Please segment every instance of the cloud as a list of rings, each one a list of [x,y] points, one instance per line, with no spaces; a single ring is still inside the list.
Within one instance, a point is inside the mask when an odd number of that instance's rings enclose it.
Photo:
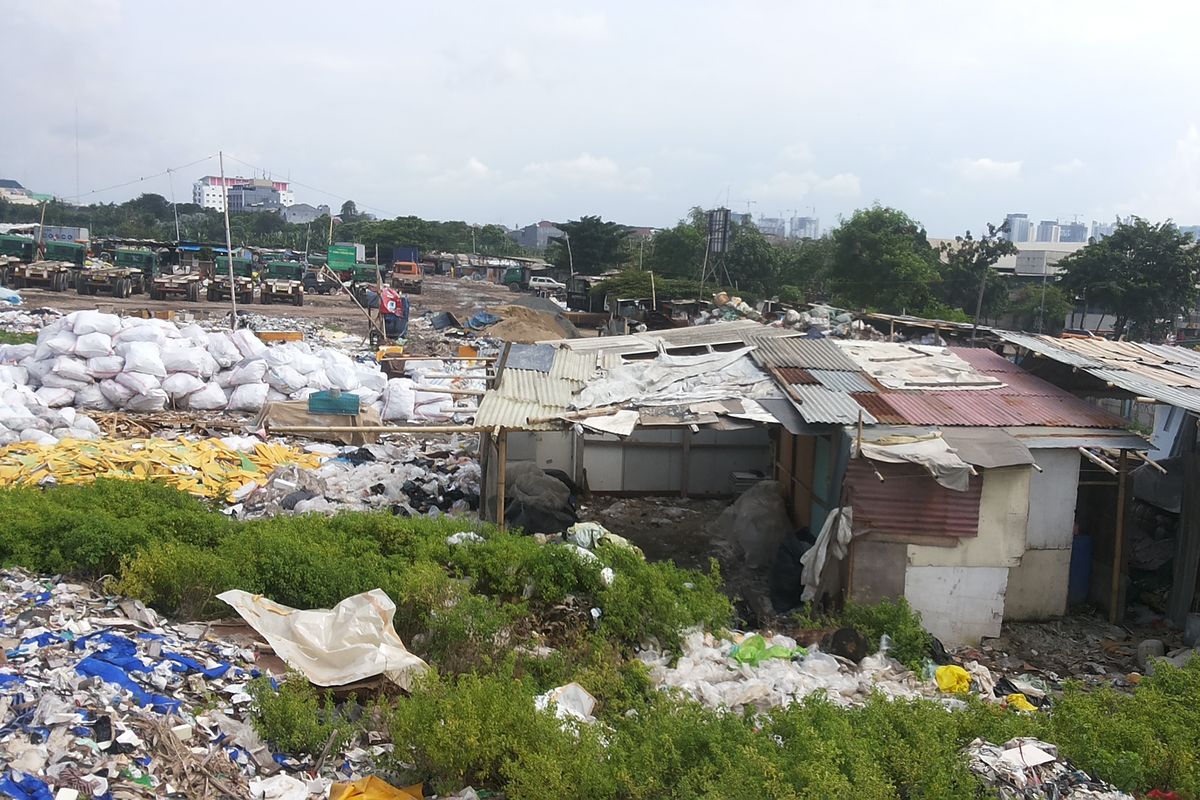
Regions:
[[[464,163],[431,176],[428,180],[429,184],[440,185],[455,185],[485,182],[496,178],[498,174],[476,157],[470,156]]]
[[[538,18],[533,27],[543,37],[552,41],[568,40],[585,43],[599,43],[609,40],[609,28],[606,16],[600,12],[576,14],[571,14],[560,11]]]
[[[1084,170],[1086,166],[1085,162],[1076,157],[1066,162],[1056,164],[1052,167],[1052,171],[1057,174],[1063,175],[1074,174],[1078,173]]]
[[[951,163],[951,167],[963,180],[982,181],[1012,180],[1020,176],[1023,161],[1000,161],[987,157],[974,159],[960,158]]]
[[[578,189],[612,190],[616,189],[643,190],[648,188],[652,176],[649,168],[639,167],[626,170],[621,168],[617,162],[607,157],[596,157],[586,152],[574,158],[530,163],[521,170],[527,178],[544,183],[564,183]]]
[[[811,147],[807,143],[801,142],[797,142],[785,146],[780,152],[780,161],[789,162],[795,164],[807,164],[812,162],[814,157]]]
[[[785,170],[777,172],[762,181],[750,185],[748,189],[749,195],[757,201],[771,201],[790,202],[814,195],[830,199],[849,199],[859,196],[861,189],[860,177],[853,173],[840,173],[829,176],[822,176],[811,170],[795,172]]]

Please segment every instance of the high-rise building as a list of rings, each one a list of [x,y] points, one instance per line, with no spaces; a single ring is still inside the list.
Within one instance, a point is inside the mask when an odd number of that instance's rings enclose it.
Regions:
[[[786,221],[782,218],[774,218],[760,217],[755,225],[764,236],[773,237],[781,239],[786,236]]]
[[[1011,213],[1006,216],[1007,231],[1003,238],[1005,238],[1012,242],[1024,242],[1029,240],[1030,228],[1030,222],[1026,213]]]
[[[1098,241],[1112,234],[1117,223],[1102,223],[1097,221],[1093,221],[1091,227],[1090,237]]]
[[[230,211],[235,212],[269,209],[273,210],[294,205],[295,196],[288,182],[239,177],[225,177],[224,185],[230,195]],[[218,176],[204,176],[193,184],[193,202],[202,207],[224,212],[224,193],[222,189],[222,178]]]
[[[1085,223],[1077,222],[1065,223],[1060,224],[1060,235],[1058,241],[1062,242],[1079,243],[1086,243],[1088,238],[1088,227]]]
[[[810,217],[794,216],[790,220],[789,234],[791,238],[810,239],[814,239],[819,238],[820,234],[819,225],[819,219],[815,217]]]
[[[1057,220],[1043,220],[1038,224],[1036,232],[1036,242],[1060,242],[1061,229]]]

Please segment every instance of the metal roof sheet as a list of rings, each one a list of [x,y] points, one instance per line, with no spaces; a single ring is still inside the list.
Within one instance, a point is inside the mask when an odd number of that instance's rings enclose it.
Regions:
[[[510,399],[536,402],[546,406],[568,407],[572,404],[574,396],[580,386],[572,381],[534,370],[514,369],[506,369],[502,372],[496,393]]]
[[[887,397],[881,394],[861,393],[855,393],[850,396],[861,406],[865,409],[876,419],[878,424],[906,424],[907,420],[894,408],[888,402]]]
[[[1115,449],[1149,450],[1153,444],[1143,437],[1125,430],[1066,427],[1024,426],[1004,428],[1008,433],[1031,449],[1072,449],[1082,446]]]
[[[816,423],[846,424],[855,423],[861,418],[864,424],[875,424],[876,420],[871,414],[846,393],[832,391],[820,385],[796,384],[788,387],[805,422]]]
[[[798,367],[777,367],[770,370],[776,377],[786,385],[795,384],[818,384],[819,382],[809,371]]]
[[[1057,346],[1056,342],[1066,340],[1052,340],[1047,337],[1028,334],[996,330],[996,335],[1008,342],[1072,366],[1081,368],[1096,367],[1102,367],[1095,360]]]
[[[1066,426],[1092,428],[1120,428],[1124,421],[1101,408],[1070,395],[1057,396],[1001,394],[994,391],[974,392],[895,392],[882,395],[902,419],[912,424],[924,425],[998,427],[1011,426]]]
[[[511,343],[504,363],[505,369],[535,370],[543,373],[549,372],[557,354],[553,345]]]
[[[856,372],[860,371],[859,366],[846,355],[842,351],[837,345],[826,339],[788,338],[784,339],[754,339],[752,343],[757,347],[751,354],[762,367],[798,367],[808,369],[819,369]]]
[[[929,536],[970,537],[978,534],[979,511],[983,480],[981,476],[971,477],[966,492],[953,491],[938,484],[923,467],[913,464],[891,464],[856,458],[850,460],[845,478],[856,531],[869,531],[904,536]],[[877,472],[885,479],[880,481]]]
[[[780,328],[771,328],[752,320],[736,320],[727,322],[619,336],[587,337],[559,340],[551,343],[563,346],[576,352],[608,352],[621,354],[652,353],[656,351],[660,342],[668,349],[700,347],[711,345],[744,343],[750,333],[765,338],[798,336],[798,332]]]
[[[520,430],[555,430],[561,428],[566,423],[540,423],[531,426],[527,420],[552,416],[568,412],[566,408],[549,406],[534,402],[514,399],[502,396],[495,392],[490,392],[482,397],[475,415],[475,424],[480,427],[492,428],[496,427]]]
[[[864,374],[857,372],[813,369],[809,371],[812,377],[823,386],[831,390],[847,393],[868,393],[877,392],[878,388]]]
[[[553,377],[571,380],[583,384],[592,379],[596,370],[597,362],[596,353],[577,353],[565,348],[557,348],[554,353],[554,358],[548,373]]]
[[[1139,396],[1147,396],[1168,404],[1200,413],[1200,390],[1177,387],[1127,370],[1117,369],[1087,369],[1090,374],[1115,386]]]

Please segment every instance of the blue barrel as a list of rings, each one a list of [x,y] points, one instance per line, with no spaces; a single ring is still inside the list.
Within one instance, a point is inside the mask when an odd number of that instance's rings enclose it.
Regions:
[[[1068,600],[1070,605],[1077,605],[1087,601],[1089,594],[1092,565],[1093,543],[1091,535],[1078,535],[1073,538],[1073,544],[1070,562]]]

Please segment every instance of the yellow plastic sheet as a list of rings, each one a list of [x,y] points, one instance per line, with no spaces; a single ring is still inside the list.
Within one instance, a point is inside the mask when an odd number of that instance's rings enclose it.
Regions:
[[[936,668],[935,677],[939,689],[943,692],[957,694],[966,694],[970,691],[971,675],[963,668],[955,665],[947,665]]]
[[[1035,706],[1031,704],[1023,693],[1013,693],[1006,696],[1006,703],[1009,707],[1020,711],[1033,712],[1037,710]]]
[[[215,438],[201,440],[141,438],[135,439],[88,441],[64,439],[51,446],[22,442],[0,447],[0,485],[37,485],[51,479],[58,484],[88,483],[100,477],[135,480],[156,479],[196,496],[232,500],[231,495],[249,483],[263,480],[277,467],[291,465],[310,469],[319,466],[320,458],[302,450],[279,444],[257,443],[253,453],[243,453],[231,449]]]
[[[374,776],[370,776],[350,783],[335,783],[330,787],[329,800],[423,800],[423,787],[421,783],[401,789],[393,786]]]

